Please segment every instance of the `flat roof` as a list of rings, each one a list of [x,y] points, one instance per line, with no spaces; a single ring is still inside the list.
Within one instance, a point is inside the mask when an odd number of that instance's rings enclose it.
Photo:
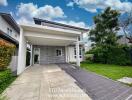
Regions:
[[[60,23],[47,20],[37,18],[33,18],[35,23],[37,23],[37,21],[42,22],[48,23],[52,24],[66,27],[76,29],[83,31],[89,31],[89,29],[83,28],[78,27],[70,25]]]
[[[0,12],[0,15],[6,20],[8,24],[12,26],[19,34],[20,30],[19,26],[11,15],[12,14],[4,13]]]

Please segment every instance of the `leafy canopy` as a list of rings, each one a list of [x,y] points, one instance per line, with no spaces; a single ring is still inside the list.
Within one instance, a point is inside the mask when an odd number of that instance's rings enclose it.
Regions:
[[[116,34],[119,29],[118,20],[118,16],[119,18],[120,14],[117,10],[113,10],[109,7],[105,9],[103,13],[99,14],[98,15],[94,17],[94,20],[95,26],[93,30],[92,28],[89,34],[90,40],[95,43],[93,44],[97,46],[108,45],[116,45],[117,43],[118,38],[120,38],[120,37],[116,35],[118,34]]]

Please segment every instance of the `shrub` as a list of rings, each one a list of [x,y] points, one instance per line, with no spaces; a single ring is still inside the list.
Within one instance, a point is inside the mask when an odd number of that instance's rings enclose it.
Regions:
[[[4,91],[9,84],[16,78],[12,76],[11,70],[7,69],[3,71],[0,71],[0,94]]]
[[[91,61],[93,58],[93,54],[85,54],[85,59]]]
[[[107,63],[110,64],[124,65],[130,65],[131,63],[130,50],[130,48],[126,46],[127,47],[122,46],[124,47],[120,46],[118,47],[114,47],[110,49],[109,48],[108,58],[109,56]]]
[[[11,60],[12,54],[13,54],[15,49],[15,45],[9,43],[1,39],[0,40],[0,70],[2,70],[6,69],[9,64]]]
[[[130,47],[126,46],[110,46],[105,47],[96,47],[89,51],[88,53],[90,54],[94,54],[93,61],[93,62],[100,63],[110,64],[125,65],[130,65],[131,63],[131,62]]]

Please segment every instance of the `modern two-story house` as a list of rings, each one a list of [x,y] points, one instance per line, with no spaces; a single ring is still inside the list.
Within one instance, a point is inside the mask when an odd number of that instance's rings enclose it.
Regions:
[[[18,54],[19,41],[19,37],[20,33],[19,35],[20,30],[19,26],[10,14],[4,13],[0,13],[0,39],[1,39],[7,42],[14,44],[16,46],[16,50],[12,58],[12,60],[9,67],[11,68],[12,72],[15,72],[15,74],[17,70],[17,66]]]
[[[18,61],[17,74],[19,74],[23,72],[26,67],[26,58],[27,44],[30,44],[31,54],[30,65],[39,64],[44,64],[59,63],[63,63],[76,62],[77,65],[80,66],[80,61],[83,61],[84,57],[83,55],[84,49],[82,38],[83,33],[89,32],[88,31],[88,29],[63,24],[46,20],[35,18],[34,19],[35,24],[21,24],[20,27],[20,33],[19,48]]]

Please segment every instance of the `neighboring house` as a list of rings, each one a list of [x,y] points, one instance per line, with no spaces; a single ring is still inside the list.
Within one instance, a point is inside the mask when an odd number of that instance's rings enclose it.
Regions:
[[[80,61],[83,61],[84,59],[84,44],[82,41],[82,34],[89,31],[87,30],[89,29],[81,28],[77,27],[63,24],[45,20],[34,18],[34,20],[35,24],[21,24],[20,27],[20,33],[19,50],[18,63],[17,74],[19,74],[23,72],[26,67],[26,53],[27,43],[30,44],[31,54],[30,65],[37,64],[42,64],[59,63],[63,63],[76,62],[79,67],[80,65]]]
[[[85,53],[92,49],[91,42],[89,40],[89,43],[85,43]]]
[[[10,64],[11,70],[14,72],[16,72],[17,68],[17,64],[18,54],[19,41],[19,37],[20,33],[19,35],[20,30],[18,25],[10,14],[2,13],[0,13],[0,39],[2,39],[6,41],[15,45],[16,45],[16,50],[12,58],[12,60]]]
[[[118,40],[118,43],[121,44],[125,44],[129,46],[132,44],[128,42],[130,41],[124,36]]]

